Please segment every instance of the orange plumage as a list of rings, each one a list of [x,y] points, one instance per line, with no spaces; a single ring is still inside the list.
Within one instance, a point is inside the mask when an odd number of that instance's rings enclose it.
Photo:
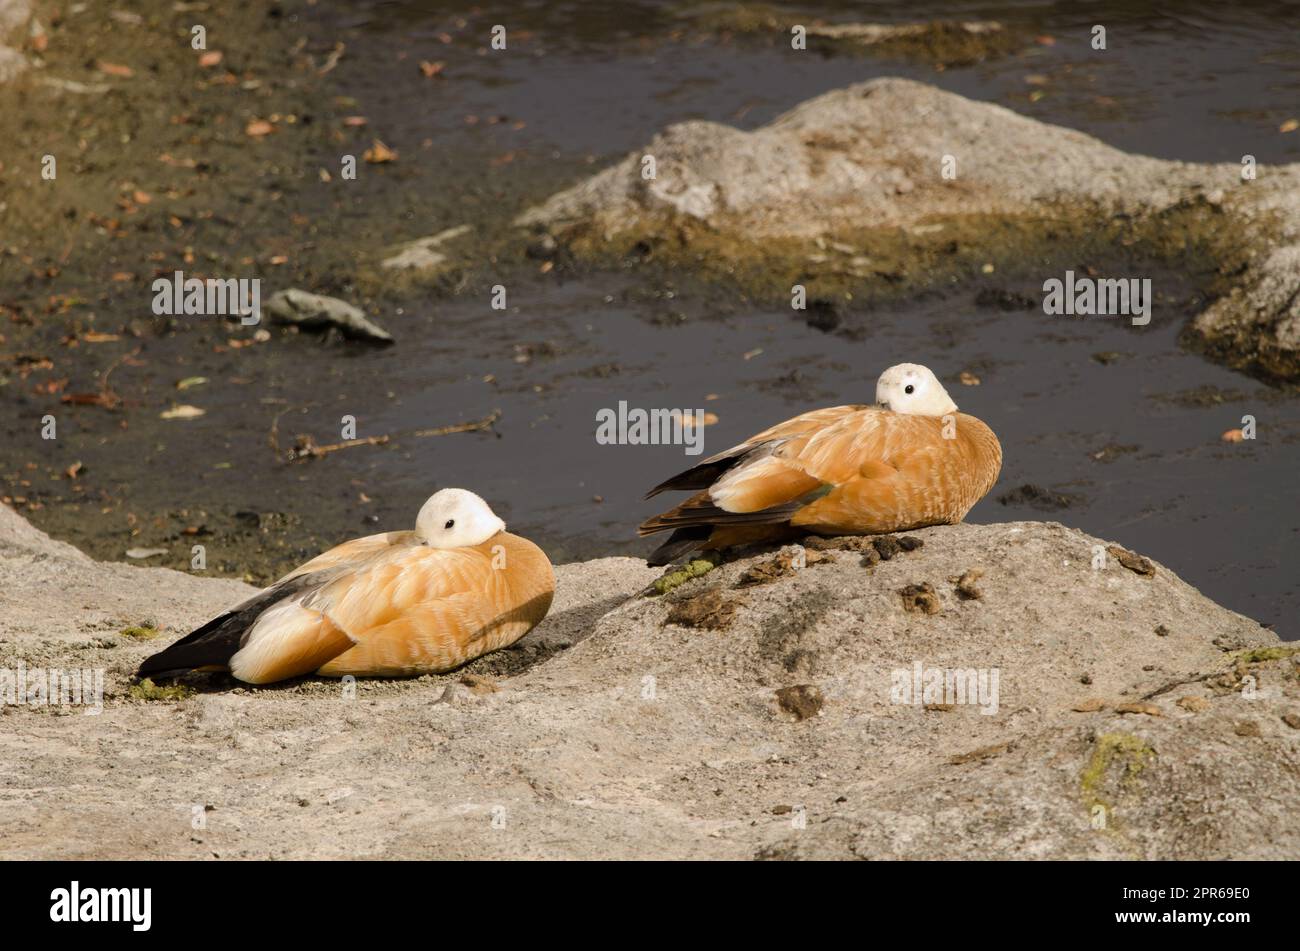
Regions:
[[[642,536],[673,529],[674,535],[650,557],[652,563],[663,564],[695,548],[714,549],[765,541],[784,541],[807,533],[829,535],[882,533],[957,522],[993,487],[1000,471],[1002,454],[996,435],[980,419],[960,413],[929,370],[905,363],[882,374],[877,401],[892,408],[849,405],[811,411],[775,426],[657,486],[648,497],[669,489],[697,489],[696,493],[676,507],[641,524]]]
[[[236,678],[251,683],[267,683],[314,672],[322,676],[402,676],[445,671],[518,640],[546,616],[554,593],[554,573],[547,557],[534,543],[509,533],[481,499],[461,490],[442,490],[421,511],[416,530],[379,534],[343,543],[308,562],[267,588],[141,664],[140,675],[174,674],[194,669],[228,669]]]

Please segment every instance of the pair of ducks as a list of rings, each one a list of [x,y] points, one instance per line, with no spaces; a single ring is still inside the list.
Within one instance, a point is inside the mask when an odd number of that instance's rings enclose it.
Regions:
[[[479,496],[459,488],[436,492],[419,511],[414,531],[387,532],[350,541],[327,551],[142,663],[139,676],[174,676],[193,670],[225,670],[244,683],[263,684],[304,675],[405,676],[447,671],[520,639],[547,615],[554,592],[554,572],[545,554],[532,542],[512,534]],[[654,487],[646,498],[668,490],[694,491],[684,502],[639,526],[642,535],[672,530],[671,536],[649,558],[651,565],[664,565],[691,551],[788,540],[807,535],[875,534],[958,522],[998,479],[1002,450],[994,433],[978,419],[961,413],[929,368],[903,363],[885,371],[877,382],[875,406],[849,405],[811,411],[776,425]]]

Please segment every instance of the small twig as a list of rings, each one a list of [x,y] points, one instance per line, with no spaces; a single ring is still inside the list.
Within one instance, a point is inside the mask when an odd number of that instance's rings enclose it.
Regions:
[[[76,232],[69,238],[68,242],[58,260],[61,266],[66,263],[76,245],[77,240],[84,225],[79,225]]]
[[[1171,681],[1142,696],[1141,700],[1149,700],[1166,693],[1180,686],[1207,681],[1211,677],[1224,672],[1224,670],[1205,673],[1201,673],[1188,678]]]
[[[317,445],[309,434],[297,435],[295,446],[288,451],[287,456],[290,461],[308,458],[317,458],[338,451],[359,446],[387,444],[394,436],[401,438],[399,433],[359,438],[326,445]],[[503,415],[499,409],[480,420],[412,432],[411,436],[420,437],[440,436],[457,433],[488,430]],[[278,455],[280,451],[278,440],[278,421],[284,410],[273,421],[271,433],[271,443]]]
[[[278,439],[278,424],[281,417],[294,409],[307,409],[312,404],[305,404],[298,407],[288,406],[276,413],[273,419],[268,438],[270,444],[277,457],[282,454]]]
[[[346,45],[342,42],[336,42],[334,47],[330,52],[321,68],[317,71],[319,75],[323,75],[331,71],[335,68],[346,49]]]
[[[98,391],[92,394],[80,393],[64,394],[60,401],[65,404],[78,405],[95,405],[110,410],[116,409],[124,403],[123,399],[110,388],[108,380],[112,372],[123,363],[139,354],[142,348],[137,348],[121,355],[109,365],[101,378]]]
[[[129,359],[133,358],[141,352],[142,347],[138,347],[127,353],[120,355],[106,370],[101,380],[101,390],[107,398],[111,396],[114,400],[121,400],[108,386],[108,379],[111,374],[116,368]]]
[[[298,443],[289,453],[291,459],[316,458],[341,450],[366,445],[381,445],[387,443],[390,438],[388,434],[384,435],[355,439],[333,444],[318,446],[312,441],[310,436],[298,436]]]
[[[420,437],[439,436],[457,433],[488,430],[501,417],[502,413],[498,408],[490,414],[482,419],[466,423],[455,424],[431,429],[419,430],[412,433],[413,436]]]

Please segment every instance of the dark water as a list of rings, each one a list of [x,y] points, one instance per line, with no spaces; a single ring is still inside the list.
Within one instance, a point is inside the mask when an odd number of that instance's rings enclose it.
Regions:
[[[708,410],[719,419],[705,430],[704,452],[717,451],[778,420],[815,406],[872,399],[878,369],[906,360],[923,360],[941,375],[960,408],[989,422],[999,434],[1006,454],[1001,483],[969,516],[972,521],[1051,518],[1158,558],[1217,600],[1286,631],[1300,592],[1287,563],[1300,549],[1293,480],[1300,467],[1300,418],[1296,398],[1180,351],[1175,342],[1183,318],[1198,302],[1168,273],[1155,280],[1174,294],[1158,297],[1152,324],[1140,330],[1115,319],[1048,318],[1037,312],[977,308],[970,292],[938,297],[889,311],[849,315],[838,332],[828,336],[785,311],[738,313],[719,318],[676,296],[653,305],[623,301],[629,280],[609,275],[556,286],[540,279],[514,288],[511,309],[492,313],[483,302],[458,301],[410,323],[399,347],[328,360],[310,338],[288,343],[311,377],[280,377],[273,362],[243,356],[238,371],[255,382],[263,374],[277,404],[249,407],[235,387],[207,396],[208,416],[185,425],[173,448],[235,465],[203,474],[200,490],[178,477],[162,500],[179,506],[201,499],[300,512],[307,520],[328,509],[346,526],[403,527],[433,487],[469,486],[489,499],[515,530],[541,541],[555,560],[646,551],[633,528],[663,500],[639,501],[646,488],[693,462],[681,446],[599,445],[594,437],[598,410],[619,405]],[[333,442],[344,414],[357,416],[359,436],[395,433],[392,445],[355,449],[291,467],[276,462],[266,443],[270,417],[289,407],[279,424],[285,445],[295,432]],[[1073,497],[1070,508],[1047,512],[997,501],[998,495],[1029,482]],[[412,431],[485,416],[502,410],[493,432],[418,439]],[[1259,439],[1230,446],[1218,438],[1248,413],[1258,419]],[[978,375],[981,384],[967,387],[954,379],[962,369]],[[275,486],[269,495],[249,495],[249,480]]]
[[[884,75],[912,78],[1097,136],[1117,148],[1169,159],[1236,162],[1247,152],[1268,163],[1300,160],[1300,134],[1279,135],[1276,128],[1300,109],[1300,4],[1294,2],[1222,3],[922,3],[766,4],[791,12],[791,23],[819,16],[829,21],[899,23],[933,19],[992,19],[1051,38],[1055,43],[973,66],[937,71],[928,64],[854,56],[829,57],[740,37],[721,38],[696,30],[670,13],[707,4],[641,3],[485,3],[465,22],[455,3],[353,3],[338,25],[352,25],[360,42],[374,45],[363,53],[369,78],[390,80],[366,91],[371,113],[391,107],[385,128],[402,121],[412,136],[453,129],[463,114],[503,114],[528,122],[530,149],[552,147],[560,158],[577,154],[612,156],[637,148],[666,123],[703,118],[752,129],[818,93]],[[424,109],[409,96],[411,61],[394,59],[394,52],[450,62],[455,80],[441,84]],[[467,40],[484,47],[490,26],[499,23],[531,33],[509,57],[488,52],[452,61]],[[1107,27],[1107,50],[1092,50],[1090,30],[1096,23]],[[435,36],[451,30],[456,43],[444,46]],[[1039,86],[1026,83],[1026,75],[1046,78]]]
[[[1152,278],[1159,296],[1151,325],[1046,317],[1039,309],[1003,311],[975,305],[981,286],[1033,294],[1050,273],[1016,287],[987,274],[948,294],[846,315],[835,333],[820,332],[786,310],[757,308],[686,281],[638,270],[559,280],[535,273],[536,263],[503,262],[511,307],[502,313],[487,306],[491,273],[453,297],[401,299],[383,320],[401,339],[392,350],[360,350],[297,337],[228,356],[197,358],[182,339],[153,345],[150,368],[120,375],[124,393],[164,392],[179,377],[200,371],[225,383],[201,394],[208,416],[182,425],[136,427],[117,438],[112,456],[88,431],[66,450],[155,505],[288,511],[335,540],[367,530],[407,527],[421,501],[438,486],[461,485],[486,496],[516,531],[542,542],[554,560],[648,551],[634,526],[663,500],[640,502],[644,489],[691,463],[680,447],[601,446],[594,439],[596,411],[619,405],[709,410],[720,420],[706,430],[705,453],[719,450],[780,419],[817,406],[872,400],[877,373],[897,361],[925,362],[943,378],[957,402],[998,431],[1006,455],[1001,484],[969,515],[973,522],[1049,517],[1156,557],[1218,602],[1298,636],[1300,521],[1294,499],[1300,464],[1300,399],[1179,350],[1178,328],[1203,305],[1194,279],[1134,262],[1132,275]],[[994,18],[1054,38],[1056,43],[976,66],[938,71],[924,64],[794,53],[781,46],[692,34],[661,5],[485,4],[464,20],[451,4],[321,2],[311,14],[321,35],[346,39],[349,53],[336,77],[387,142],[407,157],[404,176],[358,182],[361,199],[392,188],[441,189],[447,196],[444,221],[397,214],[389,225],[393,241],[459,225],[453,157],[476,152],[497,156],[474,183],[477,203],[500,181],[502,217],[518,211],[513,176],[547,176],[562,186],[638,147],[669,122],[705,118],[752,129],[817,93],[879,76],[903,75],[1092,134],[1121,149],[1188,161],[1300,162],[1300,133],[1279,134],[1278,125],[1300,113],[1300,5],[1263,2],[1244,9],[1216,4],[1019,4],[838,5],[827,18],[884,22],[941,17]],[[358,436],[396,433],[392,442],[289,467],[276,460],[266,442],[271,420],[279,413],[282,442],[301,432],[334,442],[344,413],[358,418]],[[1078,497],[1072,507],[1051,512],[997,502],[998,494],[1029,482]],[[494,432],[416,439],[410,430],[479,418],[500,409]],[[1258,419],[1258,440],[1230,446],[1218,438],[1249,413]],[[478,52],[494,22],[511,28],[511,55]],[[411,82],[420,59],[446,60],[446,80]],[[1087,46],[1092,23],[1106,24],[1110,49],[1101,54]],[[955,382],[963,369],[981,378],[978,387]]]

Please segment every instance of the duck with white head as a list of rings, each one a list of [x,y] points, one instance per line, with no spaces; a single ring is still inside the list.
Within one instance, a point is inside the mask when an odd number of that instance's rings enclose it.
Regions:
[[[1003,456],[998,438],[983,421],[961,412],[929,367],[905,362],[886,369],[877,380],[874,406],[855,404],[813,410],[778,424],[661,483],[648,493],[647,499],[667,490],[685,490],[693,493],[673,509],[644,521],[639,530],[643,536],[670,530],[672,535],[648,558],[652,565],[666,564],[696,550],[788,541],[807,535],[879,534],[958,522],[997,482]]]
[[[505,524],[481,497],[464,489],[443,489],[431,496],[418,513],[414,531],[396,531],[359,538],[330,549],[147,660],[139,668],[140,677],[176,676],[193,670],[226,671],[244,682],[261,684],[313,673],[322,676],[409,676],[446,671],[517,641],[546,616],[556,586],[552,567],[544,552],[530,541],[507,532]]]
[[[928,368],[917,364],[899,364],[884,371],[878,379],[876,387],[876,405],[882,409],[903,414],[940,417],[958,412],[958,408],[942,385]]]
[[[439,491],[426,501],[417,515],[415,533],[417,539],[428,547],[444,549],[481,545],[505,529],[505,524],[479,496],[466,490],[453,488]]]

